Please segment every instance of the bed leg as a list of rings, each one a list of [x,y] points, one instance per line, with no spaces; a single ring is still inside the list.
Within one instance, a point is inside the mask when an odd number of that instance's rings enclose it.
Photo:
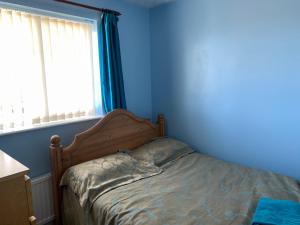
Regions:
[[[163,114],[159,114],[158,117],[157,121],[159,128],[159,135],[160,137],[164,137],[165,135],[165,119]]]

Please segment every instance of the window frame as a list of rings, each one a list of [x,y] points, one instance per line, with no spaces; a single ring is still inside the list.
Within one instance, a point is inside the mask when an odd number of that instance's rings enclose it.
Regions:
[[[101,95],[100,72],[99,58],[98,35],[98,20],[94,19],[77,16],[65,13],[56,12],[54,11],[37,8],[12,3],[0,2],[0,8],[26,12],[27,13],[43,17],[53,17],[59,19],[65,20],[69,20],[75,22],[84,23],[92,25],[92,34],[93,56],[93,85],[94,93],[100,93],[99,97],[94,94],[93,100],[95,105],[95,115],[90,116],[86,116],[57,121],[52,121],[44,123],[38,124],[34,124],[30,126],[26,126],[22,127],[14,128],[7,130],[0,131],[0,137],[3,136],[18,133],[36,130],[49,128],[59,126],[88,121],[95,120],[102,118],[105,114],[103,110],[102,103]]]

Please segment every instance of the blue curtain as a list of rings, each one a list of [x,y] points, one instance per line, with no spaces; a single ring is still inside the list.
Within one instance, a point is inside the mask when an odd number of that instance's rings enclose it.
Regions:
[[[118,24],[118,17],[114,15],[105,13],[102,14],[98,29],[99,48],[99,52],[101,75],[101,89],[102,95],[103,107],[106,113],[119,108],[126,109],[126,104],[124,86],[120,49],[119,36],[117,22]]]

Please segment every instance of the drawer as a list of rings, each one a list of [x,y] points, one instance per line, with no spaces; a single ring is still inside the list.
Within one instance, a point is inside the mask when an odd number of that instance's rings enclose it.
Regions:
[[[0,169],[1,173],[0,182],[0,225],[29,225],[36,224],[36,220],[33,216],[32,204],[31,193],[31,185],[29,177],[25,175],[29,172],[29,169],[2,151],[0,149]]]
[[[0,225],[20,225],[29,224],[28,217],[27,194],[25,188],[24,175],[17,177],[0,182],[0,219],[1,217]]]

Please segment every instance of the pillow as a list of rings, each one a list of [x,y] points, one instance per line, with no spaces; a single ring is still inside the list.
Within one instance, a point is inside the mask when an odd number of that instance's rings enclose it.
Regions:
[[[161,138],[155,140],[136,149],[131,153],[131,157],[132,156],[138,160],[147,162],[155,165],[159,167],[160,167],[179,158],[191,153],[195,151],[188,147],[188,145],[184,143],[174,139],[168,138]]]
[[[100,196],[111,190],[138,180],[159,174],[163,171],[155,166],[142,161],[138,161],[129,155],[122,153],[118,153],[112,155],[89,161],[69,168],[64,174],[61,180],[60,186],[66,186],[72,190],[79,199],[80,205],[85,209],[90,209],[94,201]]]

